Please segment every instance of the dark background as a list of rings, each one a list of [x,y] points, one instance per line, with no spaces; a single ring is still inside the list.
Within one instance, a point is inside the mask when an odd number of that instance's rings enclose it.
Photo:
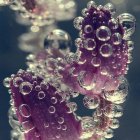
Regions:
[[[2,84],[4,78],[11,75],[12,73],[16,73],[19,68],[25,69],[26,67],[25,62],[25,58],[27,54],[18,49],[18,36],[27,31],[27,27],[17,24],[15,20],[15,13],[12,11],[7,7],[3,7],[1,8],[0,9],[0,140],[10,140],[10,127],[8,123],[8,117],[7,113],[9,106],[9,95],[6,88],[4,87],[3,86],[3,82]],[[128,74],[127,77],[129,81],[130,85],[129,96],[126,103],[125,104],[123,117],[120,120],[120,124],[121,124],[120,128],[115,131],[115,137],[111,139],[114,140],[140,140],[140,48],[139,44],[140,40],[140,0],[112,0],[116,5],[118,11],[117,15],[118,14],[122,12],[129,12],[135,16],[137,20],[137,28],[135,33],[133,37],[133,39],[135,43],[135,48],[133,54],[133,63],[130,64],[130,69]],[[67,22],[63,22],[59,23],[59,27],[62,29],[66,30],[71,35],[73,40],[77,37],[77,32],[74,28],[72,22],[73,21],[65,21]],[[80,12],[82,8],[84,8],[88,0],[76,0],[78,3],[78,10],[77,14],[80,15]],[[98,0],[97,4],[104,4],[108,2],[107,0]]]

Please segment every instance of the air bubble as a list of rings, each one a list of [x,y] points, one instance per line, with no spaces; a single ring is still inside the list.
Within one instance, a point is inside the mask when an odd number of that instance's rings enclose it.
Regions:
[[[122,36],[118,33],[114,33],[112,36],[112,41],[114,45],[120,45],[122,41]]]
[[[57,102],[57,98],[56,97],[52,97],[51,99],[51,103],[54,104],[58,103]]]
[[[61,135],[61,134],[58,133],[55,135],[56,139],[60,139]]]
[[[45,124],[44,122],[44,127],[47,128],[49,127],[49,123],[47,121]]]
[[[84,43],[84,47],[88,50],[90,51],[95,49],[96,45],[96,43],[94,39],[90,38],[89,38],[85,40]]]
[[[99,67],[101,64],[101,59],[97,57],[95,57],[91,60],[91,64],[95,67]]]
[[[77,78],[79,85],[83,88],[87,90],[91,90],[95,88],[96,84],[96,80],[94,78],[89,85],[89,83],[86,83],[87,77],[87,75],[85,71],[81,71],[78,76]]]
[[[15,87],[19,87],[20,85],[23,81],[24,80],[20,77],[16,77],[15,79],[14,77],[13,84]]]
[[[46,96],[44,91],[40,91],[39,93],[38,91],[38,99],[41,100],[45,98],[45,96]]]
[[[79,30],[81,30],[82,27],[83,17],[78,17],[74,19],[74,27]]]
[[[127,41],[128,49],[130,53],[134,48],[134,42],[132,41]]]
[[[50,106],[48,110],[50,114],[51,112],[51,114],[55,113],[56,110],[54,106]]]
[[[82,39],[81,38],[77,38],[75,41],[75,45],[78,47],[82,47],[83,46],[82,41]]]
[[[66,125],[62,125],[62,130],[67,130],[67,126]]]
[[[68,113],[72,113],[76,111],[77,109],[77,104],[74,102],[71,102],[67,103],[67,105],[68,109],[69,107]]]
[[[81,119],[81,123],[82,133],[80,138],[83,139],[87,139],[91,138],[92,134],[93,135],[95,127],[95,125],[94,121],[92,117],[84,116],[86,117],[82,117]]]
[[[115,19],[113,18],[109,20],[108,24],[111,29],[117,29],[118,27],[118,21]]]
[[[116,129],[119,128],[119,121],[117,119],[113,119],[110,126],[112,129]]]
[[[95,96],[91,97],[85,96],[83,100],[84,106],[88,108],[89,109],[94,109],[98,107],[100,103],[100,100],[98,96]]]
[[[8,77],[4,79],[3,83],[5,87],[9,88],[10,86],[10,84],[11,78]]]
[[[110,12],[113,16],[116,12],[116,9],[114,5],[112,3],[108,3],[103,7],[107,10],[110,11]]]
[[[19,111],[22,116],[26,118],[29,118],[31,116],[31,112],[30,108],[27,104],[23,104],[19,106]]]
[[[66,32],[62,30],[58,29],[56,29],[54,30],[47,35],[44,42],[44,47],[47,48],[51,46],[51,47],[55,47],[65,49],[69,47],[71,47],[71,39],[70,35]]]
[[[61,124],[65,123],[64,122],[64,118],[63,117],[59,117],[58,119],[58,123]]]
[[[36,91],[40,91],[41,90],[41,86],[37,85],[35,88]]]
[[[129,40],[130,36],[135,32],[135,24],[136,20],[134,16],[128,13],[124,13],[118,16],[119,21],[122,25],[124,29],[125,33],[124,34],[124,39]]]
[[[123,111],[121,106],[117,105],[112,105],[114,104],[111,105],[107,105],[104,109],[104,115],[110,118],[119,117],[120,117],[124,114],[123,113],[122,111]]]
[[[108,139],[112,138],[114,136],[113,131],[112,129],[107,129],[109,130],[106,130],[104,137]]]
[[[108,41],[109,40],[111,36],[111,32],[109,28],[105,26],[101,26],[97,29],[96,34],[96,36],[99,40],[104,41]]]
[[[27,95],[32,91],[32,87],[33,88],[31,83],[27,82],[23,82],[20,86],[20,91],[23,95]]]
[[[82,10],[82,15],[86,17],[88,14],[88,10],[89,9],[85,8],[83,9]]]
[[[88,34],[89,33],[93,32],[93,27],[90,25],[86,25],[84,28],[84,32]]]
[[[100,54],[104,57],[110,57],[112,55],[113,51],[113,49],[111,45],[106,43],[101,46],[99,52],[100,50]]]
[[[97,7],[96,3],[93,1],[89,1],[87,4],[87,8],[89,9],[95,7]]]
[[[27,133],[34,129],[35,128],[34,124],[30,121],[24,121],[26,122],[22,122],[22,126],[25,132]]]

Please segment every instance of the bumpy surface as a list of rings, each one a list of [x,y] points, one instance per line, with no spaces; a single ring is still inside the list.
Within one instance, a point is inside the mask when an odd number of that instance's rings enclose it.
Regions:
[[[66,105],[69,103],[64,100],[60,95],[65,93],[60,93],[52,86],[50,84],[44,83],[42,78],[34,76],[30,73],[25,72],[20,70],[17,75],[13,76],[10,82],[10,87],[12,94],[12,98],[14,103],[14,107],[19,121],[23,128],[25,133],[25,139],[28,140],[54,140],[52,139],[65,140],[67,137],[67,140],[77,140],[79,139],[80,129],[80,121],[76,120],[76,119],[73,113],[69,107]]]
[[[12,76],[12,79],[6,78],[4,81],[6,87],[10,86],[11,90],[13,103],[10,104],[14,105],[17,114],[17,118],[22,125],[25,135],[26,140],[31,139],[31,137],[36,137],[32,139],[46,140],[45,138],[51,139],[70,140],[104,140],[113,137],[113,129],[119,128],[119,122],[117,118],[123,116],[123,111],[121,105],[126,99],[128,92],[128,84],[126,79],[124,76],[128,70],[128,65],[132,60],[131,53],[135,44],[129,39],[134,32],[135,28],[135,18],[131,15],[127,13],[122,14],[115,19],[113,16],[115,12],[114,6],[110,3],[104,6],[97,6],[94,1],[90,1],[85,9],[83,9],[82,13],[84,17],[79,17],[74,20],[74,25],[79,31],[80,29],[79,37],[76,41],[77,50],[74,54],[68,49],[62,50],[58,49],[63,41],[66,41],[63,45],[69,43],[69,37],[63,32],[59,30],[51,32],[51,34],[45,40],[45,46],[46,48],[34,54],[30,54],[27,58],[27,66],[28,64],[27,72],[23,71],[18,72],[18,74]],[[80,94],[84,95],[83,103],[86,108],[92,110],[93,114],[92,116],[86,116],[81,117],[76,114],[77,104],[74,102],[70,102],[71,99],[79,96]],[[62,128],[63,123],[65,126],[65,132]],[[59,118],[61,122],[57,122]],[[59,127],[59,123],[61,124],[61,128]],[[18,82],[20,85],[16,86]],[[44,126],[45,122],[46,129]],[[10,85],[8,84],[10,80]],[[10,114],[10,119],[12,118]]]
[[[71,0],[64,0],[60,1],[56,0],[55,1],[49,0],[40,0],[42,1],[34,0],[14,0],[14,1],[10,7],[14,10],[19,12],[20,14],[20,16],[17,16],[17,20],[20,22],[18,23],[29,24],[31,23],[31,25],[38,27],[46,25],[49,25],[53,23],[57,20],[58,21],[67,20],[71,19],[75,16],[76,10],[76,5],[75,1]],[[66,14],[67,14],[67,16],[63,16]]]

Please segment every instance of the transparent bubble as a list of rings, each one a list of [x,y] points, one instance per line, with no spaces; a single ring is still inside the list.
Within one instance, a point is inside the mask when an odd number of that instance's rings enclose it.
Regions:
[[[87,4],[87,8],[97,7],[96,3],[93,1],[89,1]]]
[[[98,107],[100,103],[100,98],[98,96],[88,97],[90,96],[85,96],[83,100],[84,106],[88,108],[89,109],[94,109]]]
[[[122,111],[123,111],[121,106],[117,105],[112,105],[114,104],[110,105],[107,105],[104,109],[104,115],[110,118],[116,117],[120,117],[124,114],[123,113]]]
[[[38,99],[40,100],[44,99],[46,95],[44,91],[40,91],[39,93],[38,91]]]
[[[113,131],[112,129],[108,129],[108,131],[107,129],[104,135],[105,138],[109,139],[113,137],[114,136]]]
[[[134,48],[134,42],[132,41],[127,41],[128,49],[130,53]]]
[[[26,122],[22,122],[22,126],[25,132],[27,133],[34,129],[35,128],[34,124],[30,121],[24,121]]]
[[[77,38],[75,41],[75,45],[78,47],[82,47],[83,46],[82,41],[82,39],[81,38]]]
[[[118,33],[114,33],[112,36],[112,41],[114,45],[120,45],[122,41],[122,36]]]
[[[51,47],[55,47],[65,49],[69,47],[71,47],[71,39],[70,35],[66,32],[62,30],[58,29],[56,29],[54,30],[47,35],[44,41],[44,47],[46,48]]]
[[[48,128],[49,127],[49,123],[47,122],[45,122],[44,125],[45,128]]]
[[[58,123],[61,124],[65,123],[64,122],[64,118],[63,117],[59,117],[58,119]]]
[[[22,116],[26,118],[29,118],[31,116],[31,112],[30,107],[26,104],[21,104],[19,107],[19,111]]]
[[[118,16],[119,21],[122,25],[124,29],[125,33],[124,34],[124,39],[129,40],[130,36],[135,32],[135,24],[136,20],[134,16],[128,13],[124,13]]]
[[[110,126],[112,129],[116,129],[119,128],[119,121],[117,119],[113,119]]]
[[[113,16],[116,12],[116,9],[114,5],[112,3],[108,3],[103,7],[107,10],[110,11],[110,12]]]
[[[120,104],[124,102],[125,100],[126,95],[127,97],[128,92],[124,91],[121,91],[118,90],[114,91],[104,91],[104,95],[106,100],[110,101],[116,104]]]
[[[113,51],[113,49],[111,45],[106,43],[101,46],[99,52],[100,50],[100,54],[104,57],[110,57],[112,55]]]
[[[57,133],[56,133],[55,137],[57,138],[55,139],[60,139],[61,138],[61,134]]]
[[[117,29],[118,27],[118,21],[115,19],[113,18],[109,20],[108,24],[111,29]]]
[[[102,75],[108,75],[109,73],[109,71],[108,67],[102,66],[104,67],[100,67],[101,76]]]
[[[24,83],[21,83],[20,87],[20,91],[23,95],[27,95],[32,91],[32,87],[33,88],[31,83],[27,82],[23,82]]]
[[[84,43],[84,47],[88,50],[90,51],[95,49],[96,45],[96,43],[94,39],[90,38],[89,38],[85,40]]]
[[[54,104],[58,103],[57,102],[57,98],[56,97],[52,97],[51,99],[51,103]]]
[[[115,113],[115,117],[121,117],[123,114],[123,109],[120,105],[116,105],[115,108],[116,112]]]
[[[11,136],[11,139],[14,140],[21,140],[23,139],[19,139],[19,138],[21,134],[18,130],[11,130],[11,134],[10,132]]]
[[[95,67],[99,67],[101,64],[101,59],[97,57],[93,57],[91,61],[91,64]]]
[[[83,139],[88,139],[92,136],[95,131],[94,132],[95,127],[95,123],[92,117],[84,116],[86,117],[82,117],[81,119],[81,123],[82,133],[80,138]]]
[[[105,26],[101,26],[97,29],[96,34],[96,36],[99,40],[104,41],[108,41],[109,40],[111,36],[111,32],[109,28]]]
[[[35,85],[35,90],[38,91],[42,90],[41,89],[41,86],[37,85],[36,87]]]
[[[8,115],[9,119],[9,122],[10,126],[14,129],[20,130],[21,126],[20,122],[18,121],[16,113],[14,108],[12,107],[11,106],[8,112],[9,117]]]
[[[77,109],[77,104],[74,102],[71,102],[67,103],[67,105],[68,109],[69,107],[68,113],[72,113],[76,111]]]
[[[36,138],[39,138],[41,136],[38,130],[36,130],[35,135]]]
[[[86,8],[82,9],[82,14],[83,16],[87,16],[88,14],[88,10],[89,9]]]
[[[62,125],[62,130],[65,130],[63,131],[67,130],[67,126],[66,125]]]
[[[92,83],[86,83],[87,79],[87,75],[88,76],[86,72],[85,71],[81,71],[78,76],[77,78],[79,85],[83,88],[87,90],[91,90],[95,88],[96,84],[96,80],[94,79],[90,82]]]
[[[86,25],[84,28],[84,32],[88,34],[89,33],[93,32],[93,27],[90,25]]]
[[[8,77],[3,80],[3,85],[8,88],[10,87],[10,84],[11,78]]]
[[[84,19],[82,18],[84,17],[76,17],[74,20],[74,26],[76,29],[81,30],[82,26],[82,23]]]
[[[16,77],[15,79],[14,77],[13,84],[15,87],[19,87],[20,85],[23,81],[24,80],[20,77]]]
[[[54,114],[56,110],[54,106],[50,106],[48,109],[49,113],[53,114],[53,112]]]

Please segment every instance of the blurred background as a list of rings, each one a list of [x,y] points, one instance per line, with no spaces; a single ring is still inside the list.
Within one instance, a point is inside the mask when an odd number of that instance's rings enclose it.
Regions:
[[[26,68],[25,61],[25,57],[29,54],[22,51],[18,48],[18,37],[22,34],[27,32],[28,30],[27,26],[19,25],[21,24],[16,23],[15,16],[15,12],[8,8],[8,6],[4,6],[6,7],[0,7],[0,140],[10,140],[10,129],[11,129],[8,122],[8,117],[7,113],[9,108],[9,95],[6,88],[4,87],[3,86],[3,79],[8,76],[9,76],[13,73],[16,73],[21,67],[21,69],[25,69]],[[119,14],[123,12],[129,12],[135,16],[137,20],[136,26],[137,25],[136,31],[132,38],[135,43],[135,48],[133,52],[133,63],[130,64],[130,69],[127,76],[128,80],[130,84],[129,97],[128,95],[127,101],[124,106],[124,114],[122,118],[120,119],[120,123],[121,125],[119,129],[115,130],[115,137],[110,140],[140,140],[140,45],[139,47],[140,41],[140,0],[96,0],[94,1],[98,3],[96,4],[101,4],[103,5],[108,2],[111,2],[115,4],[117,9],[117,14]],[[73,25],[73,20],[69,20],[71,21],[59,22],[58,24],[59,28],[64,30],[68,32],[71,36],[73,40],[77,37],[78,33],[74,28]],[[88,0],[75,0],[78,4],[78,8],[77,15],[81,15],[81,10],[85,7]],[[74,47],[73,45],[73,49],[75,49]]]

